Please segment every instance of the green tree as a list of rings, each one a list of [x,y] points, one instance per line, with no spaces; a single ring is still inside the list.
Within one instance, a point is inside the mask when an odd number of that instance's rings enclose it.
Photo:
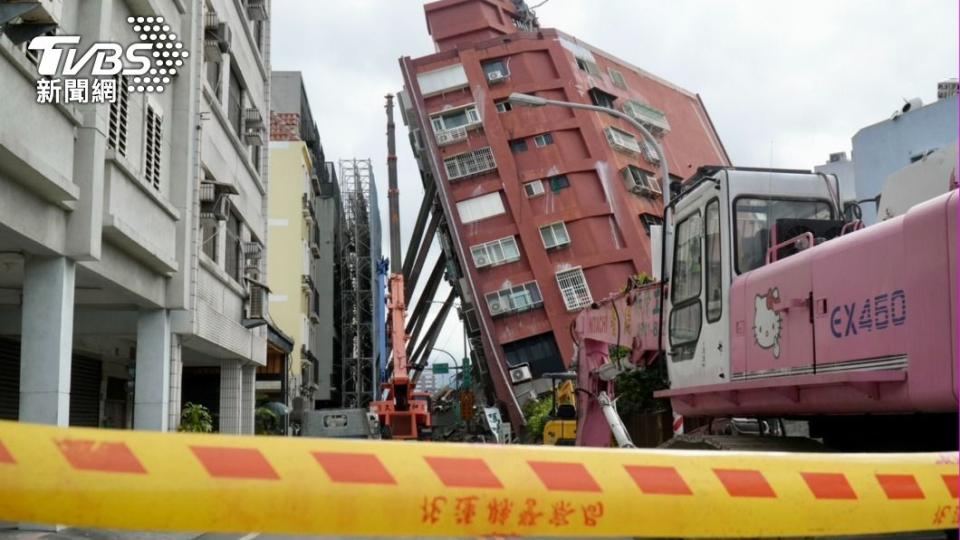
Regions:
[[[205,406],[188,402],[182,409],[180,426],[177,431],[186,432],[192,432],[209,433],[213,431],[213,424],[212,417],[209,411]]]
[[[538,444],[542,443],[544,427],[549,418],[552,408],[552,404],[548,394],[536,400],[532,400],[526,403],[523,408],[523,412],[527,422],[524,432],[524,442],[529,443]]]
[[[622,373],[615,380],[615,388],[617,399],[617,408],[619,413],[624,416],[632,414],[655,413],[670,410],[669,401],[665,399],[657,399],[653,397],[653,392],[668,388],[668,384],[662,368],[653,367],[649,369],[643,369]],[[610,360],[618,360],[629,355],[630,349],[623,347],[610,346]],[[658,363],[654,366],[663,366]]]

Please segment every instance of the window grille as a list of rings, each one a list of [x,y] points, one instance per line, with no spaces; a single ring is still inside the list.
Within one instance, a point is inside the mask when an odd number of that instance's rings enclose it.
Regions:
[[[583,272],[581,268],[577,268],[557,273],[556,278],[568,311],[573,311],[589,305],[593,303],[592,297]]]

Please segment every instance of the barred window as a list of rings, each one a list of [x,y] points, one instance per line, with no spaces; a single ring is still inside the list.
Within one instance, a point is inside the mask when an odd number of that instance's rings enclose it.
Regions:
[[[496,165],[492,151],[489,147],[484,148],[461,154],[448,158],[444,162],[445,167],[447,174],[449,180],[461,179],[495,169]]]
[[[569,311],[573,311],[588,305],[592,304],[593,300],[582,269],[578,267],[573,269],[557,273],[556,278],[566,306]]]
[[[160,189],[161,169],[162,127],[162,118],[152,105],[148,105],[146,109],[145,136],[144,169],[144,175],[145,181],[156,189]]]
[[[116,101],[110,104],[108,142],[108,146],[113,149],[120,155],[125,157],[127,154],[127,136],[129,101],[129,92],[126,78],[122,75],[117,75],[116,80],[117,92]]]

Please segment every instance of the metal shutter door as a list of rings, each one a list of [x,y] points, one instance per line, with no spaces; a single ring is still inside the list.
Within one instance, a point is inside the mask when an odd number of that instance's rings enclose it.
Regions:
[[[20,345],[18,340],[0,339],[0,419],[13,420],[18,420],[19,403]]]
[[[100,405],[100,392],[102,376],[102,366],[101,361],[85,357],[74,356],[72,364],[69,424],[73,426],[90,427],[99,427]]]

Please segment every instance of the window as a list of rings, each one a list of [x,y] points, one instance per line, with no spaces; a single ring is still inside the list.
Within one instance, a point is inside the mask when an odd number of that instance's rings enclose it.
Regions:
[[[526,152],[528,148],[525,139],[517,139],[509,141],[510,148],[513,153],[517,153]]]
[[[144,169],[144,178],[147,183],[156,189],[160,188],[161,171],[162,127],[162,118],[152,105],[147,105],[146,109],[145,128]]]
[[[611,79],[613,85],[621,89],[626,90],[628,89],[623,74],[619,71],[613,68],[608,68],[608,73]]]
[[[457,207],[461,222],[465,224],[470,223],[505,213],[505,209],[499,192],[496,192],[458,202]]]
[[[652,214],[644,213],[640,215],[640,219],[645,231],[648,236],[651,234],[651,226],[662,226],[663,222],[662,218]]]
[[[624,112],[632,116],[650,130],[654,134],[662,134],[670,131],[670,125],[664,113],[658,109],[634,100],[628,100],[623,103],[622,108]]]
[[[461,127],[473,126],[481,122],[479,114],[475,105],[472,104],[465,107],[431,116],[431,121],[434,131],[437,133]]]
[[[552,332],[533,336],[516,341],[504,344],[503,349],[507,364],[512,368],[523,364],[529,365],[534,378],[538,378],[545,373],[557,373],[565,370],[562,358]]]
[[[126,156],[127,144],[127,138],[129,91],[126,78],[122,75],[117,75],[116,80],[117,92],[116,101],[110,104],[108,142],[108,146],[113,149],[121,156]]]
[[[817,200],[766,199],[752,198],[739,198],[734,203],[736,218],[735,266],[738,273],[748,272],[765,264],[767,250],[770,246],[770,231],[779,219],[789,218],[833,220],[832,205],[826,201]]]
[[[645,160],[654,165],[659,164],[660,160],[657,152],[651,141],[644,138],[642,141],[642,152]]]
[[[535,280],[521,285],[502,289],[485,295],[485,297],[491,316],[496,316],[525,311],[539,307],[543,305],[542,297],[538,286]]]
[[[566,306],[568,311],[574,311],[588,305],[594,303],[582,269],[578,267],[573,269],[557,273],[556,278]]]
[[[420,87],[421,92],[424,96],[428,96],[462,88],[468,86],[468,80],[465,72],[461,64],[456,64],[431,71],[417,74],[417,81]]]
[[[544,194],[544,188],[542,180],[537,180],[532,182],[528,182],[524,184],[524,189],[525,193],[528,198],[532,198]]]
[[[534,142],[536,147],[541,148],[553,144],[554,140],[551,133],[545,133],[534,137]]]
[[[226,225],[226,251],[225,270],[235,281],[240,282],[241,274],[241,263],[242,257],[241,246],[242,221],[238,213],[234,209],[229,213]]]
[[[500,101],[495,101],[495,105],[496,109],[499,113],[503,113],[508,112],[512,110],[512,103],[507,100],[498,100]]]
[[[557,222],[540,228],[540,232],[544,245],[546,249],[551,249],[563,246],[570,243],[570,239],[564,222]]]
[[[206,78],[214,94],[218,100],[221,99],[220,90],[221,92],[221,65],[220,61],[207,58],[205,61]]]
[[[623,176],[627,189],[635,193],[647,195],[657,195],[661,194],[660,188],[652,174],[633,165],[629,165],[620,171]]]
[[[242,137],[243,121],[243,86],[236,69],[231,69],[229,80],[228,115],[230,123],[234,128],[238,136]]]
[[[483,62],[482,67],[489,83],[497,83],[502,81],[509,77],[510,73],[505,60],[503,59],[492,60],[494,61]]]
[[[596,63],[590,60],[578,57],[577,56],[576,61],[577,65],[580,70],[586,72],[590,75],[595,76],[599,76],[600,72],[598,67]]]
[[[708,322],[715,322],[720,319],[722,312],[722,274],[719,199],[714,199],[707,204],[705,214],[705,242],[706,262],[705,269],[706,295],[706,317]]]
[[[699,298],[701,290],[701,240],[703,232],[702,219],[698,211],[680,221],[676,228],[673,273],[672,302],[674,307],[670,314],[669,329],[670,344],[674,350],[673,361],[692,359],[702,324],[702,305]]]
[[[641,153],[641,148],[637,140],[632,134],[613,127],[607,127],[605,130],[606,137],[610,145],[616,149],[630,153]]]
[[[683,219],[676,228],[676,243],[673,273],[672,301],[676,304],[699,296],[701,291],[701,246],[702,228],[701,217],[699,212]]]
[[[496,164],[491,149],[488,147],[461,154],[445,159],[444,164],[449,181],[464,178],[482,173],[496,168]]]
[[[593,104],[593,105],[603,107],[610,109],[615,109],[615,104],[616,96],[603,91],[597,88],[593,88],[589,90],[589,95]]]
[[[570,186],[567,176],[563,175],[558,175],[550,178],[549,180],[552,192],[558,192],[562,189]]]
[[[218,244],[218,220],[210,218],[200,218],[200,230],[202,247],[202,251],[213,261],[218,262],[217,248]]]
[[[490,266],[495,266],[519,260],[520,256],[518,246],[516,240],[513,236],[503,238],[471,247],[471,251],[476,268],[480,268]]]

